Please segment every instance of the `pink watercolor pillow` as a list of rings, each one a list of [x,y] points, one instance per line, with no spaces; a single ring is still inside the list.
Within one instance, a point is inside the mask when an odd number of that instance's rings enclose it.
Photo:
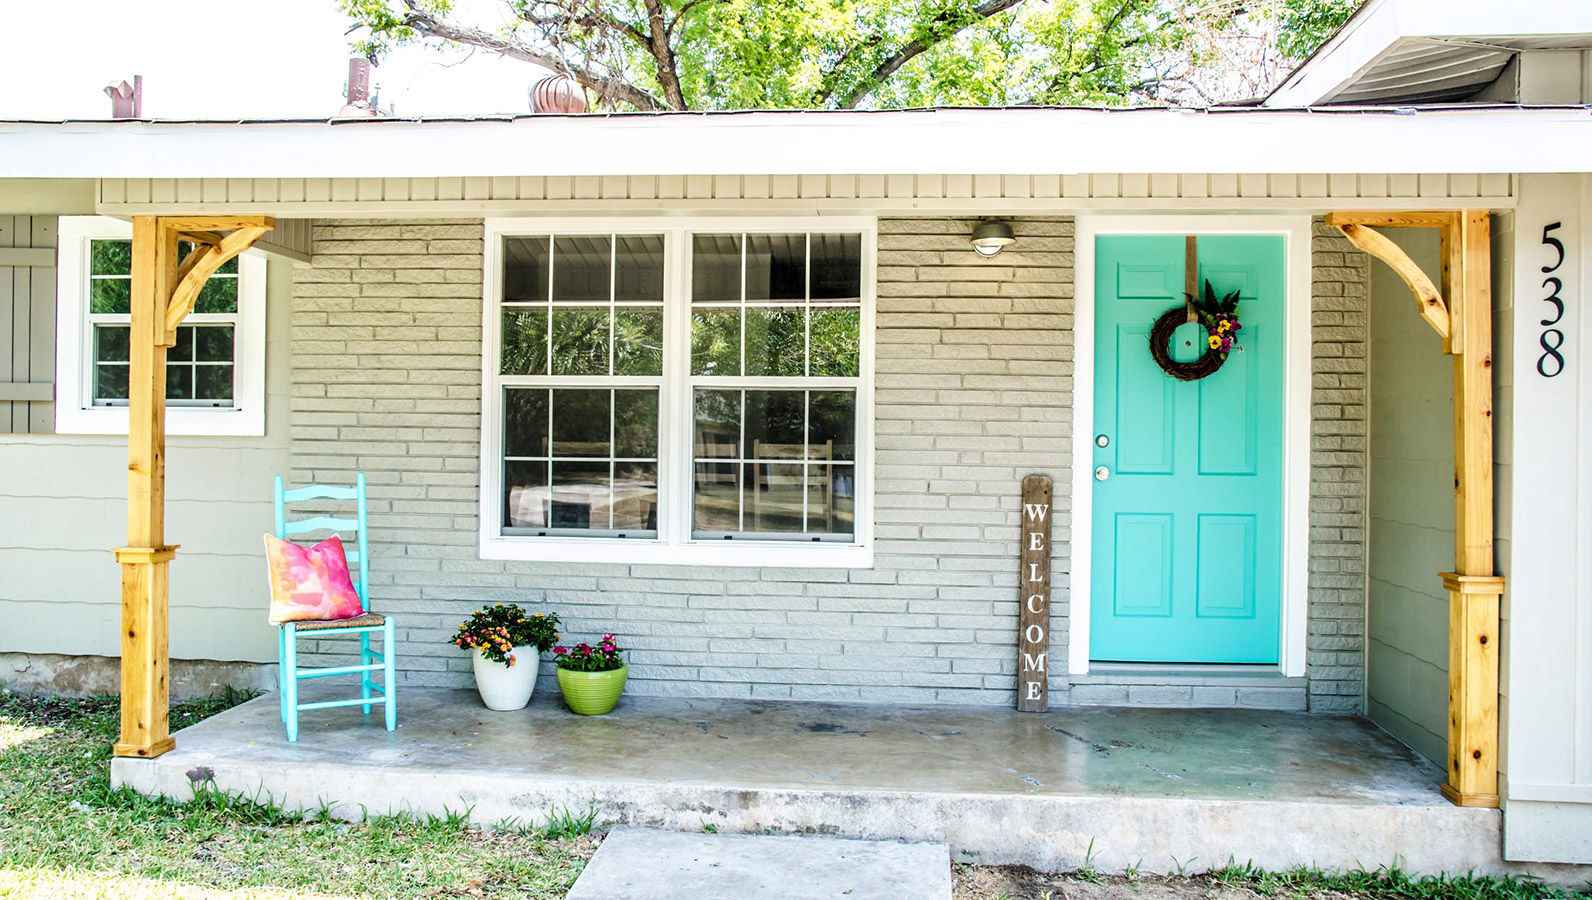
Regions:
[[[362,615],[365,611],[351,580],[345,553],[340,538],[334,535],[309,548],[266,534],[264,538],[272,596],[269,620],[272,624],[304,620],[337,620]]]

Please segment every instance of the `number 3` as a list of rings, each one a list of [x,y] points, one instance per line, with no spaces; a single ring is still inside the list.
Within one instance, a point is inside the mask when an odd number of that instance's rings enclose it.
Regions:
[[[1536,368],[1543,377],[1553,378],[1563,371],[1565,362],[1560,351],[1564,342],[1564,333],[1557,328],[1549,327],[1539,337],[1539,344],[1544,351],[1537,361]],[[1562,279],[1550,275],[1541,285],[1545,288],[1551,287],[1551,293],[1542,300],[1555,306],[1555,312],[1552,318],[1541,319],[1541,326],[1555,326],[1563,316],[1564,304],[1559,294],[1563,287]],[[1566,252],[1563,243],[1551,234],[1562,226],[1562,221],[1543,226],[1542,244],[1553,248],[1558,256],[1552,265],[1541,266],[1542,273],[1547,274],[1554,272],[1561,267],[1565,260]]]

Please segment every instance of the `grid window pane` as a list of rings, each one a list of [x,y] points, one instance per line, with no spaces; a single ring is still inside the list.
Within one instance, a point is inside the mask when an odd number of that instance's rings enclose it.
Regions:
[[[747,307],[745,311],[745,374],[749,376],[802,376],[804,367],[804,310],[800,307]]]
[[[219,273],[212,276],[207,280],[195,302],[194,312],[204,314],[224,314],[236,312],[238,299],[238,277],[234,275],[224,275]]]
[[[550,260],[550,237],[544,236],[506,238],[504,242],[504,257],[503,302],[548,302]]]
[[[232,401],[234,394],[233,372],[235,367],[229,365],[201,365],[196,367],[196,394],[199,399],[222,401]]]
[[[611,391],[606,389],[558,389],[552,391],[552,455],[556,457],[606,457],[610,454]]]
[[[807,531],[851,536],[855,530],[855,467],[851,465],[811,463],[808,469],[807,512]]]
[[[750,458],[759,459],[801,457],[801,449],[804,445],[804,390],[788,391],[749,390],[744,392],[745,413],[744,426],[745,439],[751,448]]]
[[[694,302],[739,302],[742,297],[742,240],[740,235],[695,235],[692,241],[692,298]]]
[[[234,328],[228,324],[220,326],[208,326],[197,329],[195,344],[196,360],[203,362],[232,362],[234,353]]]
[[[691,369],[693,375],[735,376],[740,374],[741,324],[741,309],[737,307],[698,306],[693,308],[691,335],[692,350]]]
[[[130,240],[90,240],[90,276],[101,276],[106,275],[127,276],[131,275],[131,265],[132,253]]]
[[[810,334],[811,351],[810,375],[822,377],[858,377],[860,370],[860,310],[856,308],[838,308],[814,307],[811,311]]]
[[[664,286],[664,238],[660,235],[627,236],[620,235],[615,238],[615,261],[614,298],[615,302],[662,302]]]
[[[637,530],[657,531],[657,495],[658,485],[657,464],[653,462],[635,462],[623,461],[614,463],[613,481],[612,520],[610,528],[621,531]]]
[[[574,307],[560,307],[555,305],[552,312],[551,372],[555,375],[605,375],[609,373],[610,312],[608,308]]]
[[[743,516],[742,531],[756,533],[800,533],[804,531],[804,467],[800,464],[764,463],[748,464],[742,490]]]
[[[746,276],[745,298],[749,300],[803,300],[806,296],[806,234],[786,235],[749,235],[745,238],[746,248]]]
[[[697,458],[740,458],[741,436],[742,391],[737,390],[698,389],[694,397],[694,453]]]
[[[500,365],[500,373],[508,375],[532,375],[547,374],[547,329],[548,311],[546,307],[505,307],[502,314],[502,349]]]
[[[622,458],[655,458],[658,454],[658,425],[659,421],[658,392],[654,389],[617,389],[612,392],[615,456]]]
[[[96,278],[90,278],[90,314],[130,314],[130,279],[125,277]]]
[[[732,461],[699,462],[694,465],[694,485],[693,530],[697,532],[730,533],[740,531],[740,478],[742,464]]]
[[[127,401],[129,394],[129,367],[124,364],[100,364],[95,366],[95,402],[116,400]]]
[[[504,390],[504,449],[507,457],[547,457],[549,434],[549,391],[541,388],[526,389],[510,388]]]
[[[557,302],[606,302],[611,299],[612,273],[613,263],[611,249],[612,239],[608,236],[570,236],[556,235],[553,240],[553,272],[552,301]]]
[[[614,311],[614,375],[657,376],[663,373],[663,311],[661,306],[637,306],[633,307],[616,307]]]
[[[129,359],[129,344],[130,326],[112,325],[101,325],[94,328],[95,344],[94,357],[97,362],[119,362],[126,363]]]
[[[860,302],[862,269],[861,236],[857,234],[812,234],[811,238],[810,273],[810,298],[816,300],[850,300]]]
[[[504,526],[512,528],[547,528],[550,515],[549,463],[544,460],[532,461],[506,461],[504,473]]]
[[[167,400],[194,400],[194,369],[191,365],[185,366],[169,366],[166,373],[167,395]]]

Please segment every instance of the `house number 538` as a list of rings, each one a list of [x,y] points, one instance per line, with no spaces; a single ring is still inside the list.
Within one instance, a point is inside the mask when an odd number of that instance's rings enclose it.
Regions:
[[[1551,378],[1561,373],[1564,367],[1564,360],[1560,351],[1564,341],[1564,333],[1556,325],[1561,321],[1564,311],[1564,301],[1559,295],[1564,286],[1562,280],[1552,274],[1560,268],[1565,260],[1565,248],[1560,240],[1551,235],[1562,226],[1562,221],[1544,225],[1542,244],[1556,251],[1556,260],[1550,265],[1541,266],[1541,271],[1547,276],[1541,285],[1546,289],[1550,289],[1549,295],[1543,298],[1543,302],[1551,304],[1554,310],[1550,318],[1541,319],[1541,325],[1546,327],[1538,340],[1543,352],[1537,362],[1536,368],[1542,376]]]

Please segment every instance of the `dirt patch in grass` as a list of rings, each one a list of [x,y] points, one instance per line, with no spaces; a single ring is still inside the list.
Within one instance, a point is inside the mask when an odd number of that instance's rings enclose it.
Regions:
[[[1549,898],[1586,898],[1592,894],[1548,888],[1531,880],[1459,877],[1415,878],[1398,871],[1331,873],[1303,869],[1282,873],[1268,873],[1250,866],[1231,866],[1212,873],[1188,876],[1111,876],[1088,873],[1045,874],[1023,866],[978,866],[954,865],[954,900],[1156,900],[1257,900],[1261,898],[1299,898],[1303,900],[1421,900],[1447,898],[1458,900],[1545,900]]]

